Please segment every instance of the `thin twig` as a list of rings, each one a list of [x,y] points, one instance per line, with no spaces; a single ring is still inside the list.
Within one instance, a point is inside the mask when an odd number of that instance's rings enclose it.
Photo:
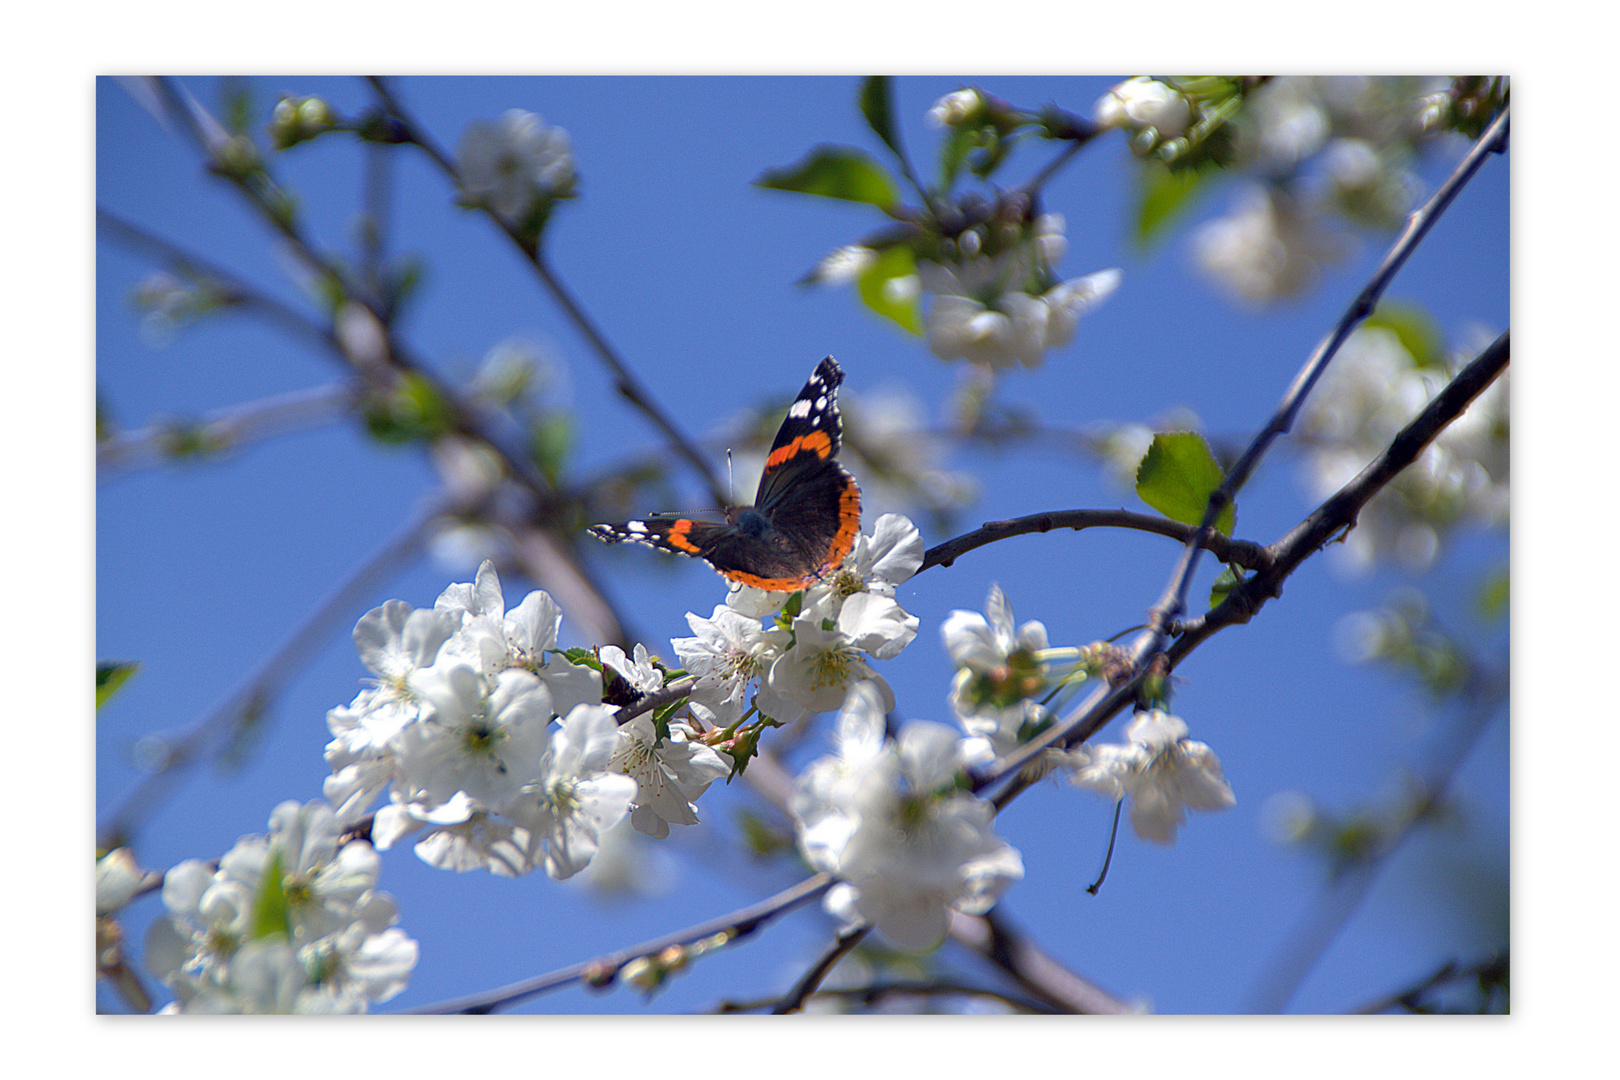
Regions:
[[[649,693],[630,704],[621,707],[615,715],[616,723],[621,725],[637,717],[688,697],[697,681],[696,676],[688,675],[673,681],[658,690]]]
[[[219,290],[231,305],[247,307],[281,327],[322,347],[324,354],[341,356],[335,336],[330,328],[259,289],[229,269],[148,230],[103,207],[97,206],[97,230],[130,249],[154,255],[186,276],[198,279]]]
[[[1389,446],[1355,478],[1319,506],[1268,551],[1268,568],[1240,583],[1219,606],[1198,619],[1188,620],[1165,654],[1172,667],[1212,633],[1226,626],[1247,621],[1267,600],[1280,594],[1282,583],[1309,557],[1322,549],[1329,539],[1353,526],[1366,503],[1420,456],[1427,446],[1505,370],[1510,360],[1510,331],[1505,331],[1465,367],[1391,442]]]
[[[375,320],[376,346],[369,355],[350,355],[335,327],[320,327],[321,340],[349,362],[350,369],[368,385],[387,393],[401,376],[408,374],[424,382],[445,406],[453,431],[488,446],[501,460],[508,474],[535,502],[513,524],[514,548],[529,577],[548,590],[595,641],[625,643],[624,625],[581,560],[571,537],[558,531],[568,523],[566,500],[537,469],[517,432],[503,433],[510,420],[494,408],[464,397],[417,361],[385,320],[386,314],[374,299],[369,306],[355,302]],[[230,143],[221,126],[190,95],[167,79],[156,82],[171,112],[198,144],[210,163],[290,243],[295,254],[315,272],[351,292],[340,265],[318,253],[295,225],[286,207],[273,204],[265,189],[274,185],[261,165],[248,176],[218,166]]]
[[[860,923],[840,928],[825,951],[783,998],[770,1009],[772,1015],[785,1015],[800,1011],[807,997],[815,991],[833,968],[869,934],[872,928],[869,924]]]
[[[196,458],[237,450],[256,441],[323,424],[344,416],[355,408],[357,394],[352,386],[334,384],[281,395],[209,413],[192,422],[174,421],[114,435],[97,443],[96,457],[98,486],[138,469],[176,459],[173,445],[178,437],[198,447]]]
[[[1423,997],[1432,989],[1451,983],[1473,980],[1489,986],[1504,985],[1509,969],[1509,953],[1503,952],[1465,966],[1459,964],[1454,960],[1447,960],[1426,978],[1404,989],[1353,1010],[1354,1015],[1375,1015],[1398,1009],[1414,1012],[1423,1011]]]
[[[889,997],[920,997],[933,998],[956,997],[980,998],[1003,1003],[1018,1012],[1032,1014],[1051,1014],[1057,1011],[1039,1001],[991,988],[948,980],[926,981],[901,981],[877,982],[858,987],[816,989],[810,999],[831,999],[855,1001],[864,1007],[870,1007]],[[760,1012],[772,1006],[778,999],[767,998],[754,1001],[735,1002],[729,1001],[722,1002],[711,1010],[714,1014],[727,1015]]]
[[[714,920],[601,957],[493,990],[403,1011],[411,1014],[483,1013],[492,1012],[532,996],[580,982],[600,987],[610,985],[629,961],[728,933],[732,942],[746,937],[776,917],[821,895],[833,885],[833,879],[828,874],[817,874],[763,901]]]

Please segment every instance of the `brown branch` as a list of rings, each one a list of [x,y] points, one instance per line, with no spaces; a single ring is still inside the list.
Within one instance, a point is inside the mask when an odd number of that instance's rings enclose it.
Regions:
[[[954,560],[969,551],[1011,537],[1063,528],[1075,530],[1103,527],[1131,529],[1158,534],[1185,543],[1196,535],[1198,528],[1154,515],[1120,509],[1051,511],[1007,520],[987,522],[978,529],[937,545],[926,552],[919,573],[935,565],[950,566]],[[1236,564],[1250,570],[1259,571],[1271,565],[1267,548],[1249,541],[1233,540],[1216,533],[1205,546],[1224,562]]]
[[[1082,743],[1130,703],[1150,669],[1150,658],[1165,653],[1170,669],[1219,626],[1245,621],[1264,600],[1275,595],[1287,573],[1278,564],[1244,582],[1210,615],[1185,623],[1180,622],[1199,552],[1211,542],[1215,517],[1229,504],[1275,438],[1287,431],[1308,393],[1343,340],[1367,314],[1416,245],[1467,180],[1473,176],[1490,153],[1500,152],[1506,145],[1508,114],[1505,109],[1463,162],[1431,200],[1412,215],[1406,228],[1371,280],[1297,376],[1274,415],[1211,497],[1200,527],[1184,551],[1161,598],[1150,611],[1148,626],[1132,648],[1133,670],[1129,678],[1091,693],[1064,719],[974,777],[973,787],[976,792],[1008,776],[1013,778],[1010,786],[1020,790],[1028,783],[1018,780],[1018,771],[1049,747]],[[1316,536],[1316,547],[1291,547],[1298,563],[1332,534]],[[1397,468],[1367,487],[1362,502],[1390,480]],[[1507,335],[1500,338],[1500,364],[1505,367]],[[1468,401],[1494,377],[1493,373],[1468,394]],[[1164,643],[1174,629],[1179,635],[1168,651]],[[1439,397],[1430,409],[1441,407]],[[1464,400],[1452,415],[1462,412]]]
[[[995,989],[947,980],[921,981],[901,981],[871,983],[860,987],[832,988],[819,989],[810,995],[810,999],[837,999],[857,1002],[864,1007],[869,1007],[889,997],[924,997],[931,998],[954,997],[981,998],[1000,1002],[1021,1013],[1044,1015],[1055,1011],[1043,1003]],[[717,1016],[759,1012],[773,1005],[777,999],[769,998],[755,1001],[723,1001],[712,1010]]]

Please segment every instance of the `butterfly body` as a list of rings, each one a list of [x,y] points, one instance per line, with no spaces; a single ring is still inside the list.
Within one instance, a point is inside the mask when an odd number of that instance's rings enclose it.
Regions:
[[[659,518],[591,526],[590,532],[606,543],[636,542],[661,550],[704,558],[727,579],[770,591],[795,591],[812,585],[844,561],[860,528],[860,492],[855,480],[835,459],[841,444],[841,423],[835,395],[844,374],[831,355],[822,360],[790,407],[768,456],[753,505],[726,508],[724,524],[685,518]]]

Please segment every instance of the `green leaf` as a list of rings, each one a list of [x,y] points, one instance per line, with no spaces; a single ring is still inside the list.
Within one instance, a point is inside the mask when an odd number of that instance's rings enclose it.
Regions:
[[[1223,570],[1212,585],[1210,596],[1210,609],[1214,608],[1224,601],[1237,586],[1244,580],[1238,568],[1229,564]]]
[[[923,329],[919,308],[919,297],[917,288],[890,288],[888,283],[916,275],[916,259],[911,249],[902,244],[883,250],[874,264],[861,274],[857,282],[857,288],[863,300],[871,310],[894,321],[913,334],[921,336]]]
[[[1212,167],[1172,170],[1160,162],[1150,159],[1144,162],[1139,172],[1139,195],[1136,219],[1135,243],[1144,248],[1159,239],[1165,227],[1190,206],[1193,198],[1203,187],[1207,179],[1217,170]]]
[[[275,936],[290,938],[290,927],[284,879],[284,867],[281,849],[273,846],[268,863],[265,867],[254,905],[254,921],[250,937],[255,940]]]
[[[1413,358],[1416,368],[1436,367],[1444,362],[1444,336],[1425,308],[1415,304],[1398,301],[1383,301],[1364,323],[1365,327],[1386,329],[1395,334],[1401,345]]]
[[[140,665],[135,662],[117,662],[103,661],[97,663],[96,674],[96,706],[97,710],[122,687],[125,682],[137,671]]]
[[[1138,468],[1136,490],[1144,502],[1173,520],[1192,525],[1201,524],[1211,494],[1222,484],[1224,474],[1203,436],[1195,432],[1157,433]],[[1229,504],[1216,519],[1215,528],[1229,537],[1235,524],[1235,506]]]
[[[754,182],[756,186],[890,207],[898,201],[898,187],[890,174],[870,156],[854,148],[824,146],[814,149],[803,161],[784,169],[767,171]]]
[[[860,109],[870,127],[898,158],[904,160],[898,130],[894,124],[889,76],[871,76],[862,81],[859,96]]]

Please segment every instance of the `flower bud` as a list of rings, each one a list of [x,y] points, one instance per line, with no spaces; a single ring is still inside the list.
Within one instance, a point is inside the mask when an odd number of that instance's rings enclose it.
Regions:
[[[1191,120],[1191,107],[1186,97],[1166,84],[1144,76],[1139,76],[1120,84],[1099,100],[1095,108],[1097,122],[1105,126],[1155,129],[1160,138],[1172,138],[1185,132]]]

